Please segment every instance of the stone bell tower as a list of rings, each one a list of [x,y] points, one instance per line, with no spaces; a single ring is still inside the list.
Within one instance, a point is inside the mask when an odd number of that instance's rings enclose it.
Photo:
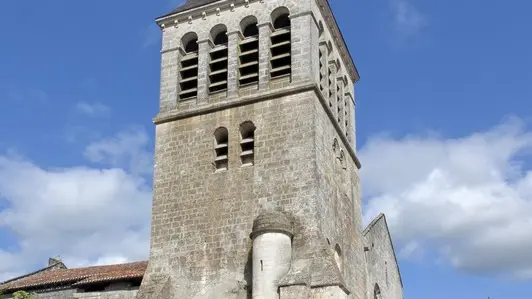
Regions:
[[[192,298],[291,299],[366,298],[366,283],[359,172],[360,164],[356,156],[354,84],[359,77],[327,0],[189,0],[173,11],[157,19],[162,32],[160,111],[155,118],[156,138],[151,243],[149,265],[137,298]]]

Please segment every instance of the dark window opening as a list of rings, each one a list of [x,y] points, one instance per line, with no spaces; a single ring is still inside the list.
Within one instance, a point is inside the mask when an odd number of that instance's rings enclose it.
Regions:
[[[243,166],[250,165],[254,165],[254,157],[255,151],[254,147],[255,143],[255,134],[256,126],[251,122],[246,122],[240,125],[241,143],[240,141],[241,149],[241,161]]]
[[[197,39],[198,38],[194,38],[194,39],[186,43],[184,49],[186,53],[190,53],[197,52],[199,48],[198,46]]]
[[[291,26],[290,18],[288,13],[286,13],[281,15],[275,20],[273,25],[275,29],[277,29],[286,28]]]
[[[215,37],[214,36],[213,43],[216,45],[226,45],[228,42],[228,37],[226,31],[218,33]]]
[[[259,34],[259,30],[257,26],[257,23],[253,23],[246,26],[243,31],[243,36],[246,37],[251,37],[256,36]]]

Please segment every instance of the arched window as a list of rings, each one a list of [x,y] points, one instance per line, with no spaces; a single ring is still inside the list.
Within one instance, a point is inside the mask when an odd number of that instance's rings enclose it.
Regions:
[[[182,47],[187,54],[191,53],[198,52],[198,39],[197,34],[193,32],[188,32],[190,33],[185,34],[182,39],[181,41],[182,45]]]
[[[217,171],[224,170],[228,170],[228,152],[229,148],[228,141],[228,131],[225,127],[221,127],[216,129],[214,133],[215,141],[215,167]]]
[[[211,30],[211,39],[215,46],[216,45],[224,45],[228,43],[227,31],[227,27],[222,24],[221,24],[214,26]]]
[[[276,8],[272,13],[272,20],[274,31],[271,36],[271,58],[271,67],[270,74],[271,78],[275,78],[291,74],[291,24],[289,14],[289,10],[285,7]]]
[[[253,83],[257,83],[259,79],[259,44],[258,35],[257,18],[253,16],[248,16],[241,21],[240,25],[242,33],[244,37],[239,44],[239,83],[241,86]]]
[[[246,121],[240,125],[241,143],[240,141],[241,147],[241,155],[240,153],[241,158],[242,166],[247,166],[254,165],[254,156],[255,132],[256,128],[254,124],[250,121]]]
[[[273,28],[276,29],[289,28],[291,25],[288,8],[282,7],[277,9],[272,13]]]
[[[256,17],[254,16],[248,16],[241,21],[240,25],[242,33],[245,38],[250,37],[258,36],[259,33],[257,25],[258,22]]]
[[[180,68],[179,75],[180,73],[179,84],[180,89],[179,96],[180,99],[186,99],[193,98],[197,96],[197,89],[198,81],[197,83],[198,73],[198,38],[195,32],[189,32],[182,37],[181,42],[181,46],[185,53],[184,57],[181,57],[180,64]]]
[[[337,243],[335,247],[334,258],[336,263],[341,273],[343,271],[343,267],[342,252],[340,247]]]
[[[209,68],[210,66],[209,78],[210,82],[209,87],[209,91],[212,93],[222,91],[227,89],[228,69],[228,50],[227,45],[228,41],[227,32],[227,26],[220,24],[213,27],[210,32],[212,41],[215,46],[210,52],[210,61]]]
[[[374,299],[382,299],[381,295],[381,291],[378,284],[375,284],[374,289]]]

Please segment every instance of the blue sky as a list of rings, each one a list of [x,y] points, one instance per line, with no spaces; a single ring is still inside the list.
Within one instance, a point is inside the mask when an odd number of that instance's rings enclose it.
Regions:
[[[405,0],[333,1],[332,7],[362,77],[357,86],[357,125],[359,154],[363,164],[363,183],[366,220],[380,212],[386,212],[397,248],[407,298],[528,298],[532,292],[532,176],[530,171],[532,98],[532,47],[530,37],[532,3],[525,0],[498,1],[462,0],[435,1]],[[152,20],[175,6],[180,1],[81,1],[52,0],[48,1],[0,1],[0,31],[3,43],[0,51],[0,280],[42,265],[49,256],[60,254],[70,266],[116,262],[146,258],[151,188],[151,157],[153,145],[153,117],[157,113],[159,78],[159,31]]]

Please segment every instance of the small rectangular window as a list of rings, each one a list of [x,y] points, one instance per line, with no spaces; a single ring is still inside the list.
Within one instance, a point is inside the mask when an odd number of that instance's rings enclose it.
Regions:
[[[241,141],[240,143],[241,147],[241,152],[240,156],[241,158],[242,166],[254,165],[255,161],[254,162],[255,152],[255,131],[256,127],[253,123],[248,121],[243,123],[240,125]]]
[[[229,141],[228,143],[228,133],[227,128],[221,127],[216,130],[214,134],[215,140],[215,159],[214,163],[217,171],[224,170],[228,170]]]

